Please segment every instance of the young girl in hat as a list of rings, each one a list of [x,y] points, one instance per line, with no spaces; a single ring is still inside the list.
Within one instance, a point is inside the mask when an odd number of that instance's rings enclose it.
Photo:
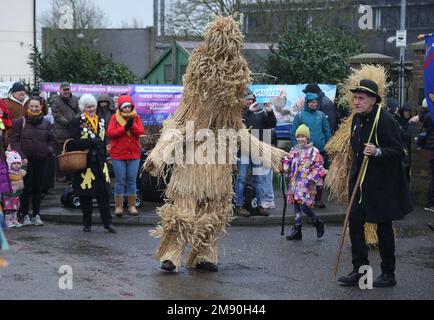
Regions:
[[[20,207],[20,196],[24,187],[24,181],[23,179],[26,174],[26,171],[22,169],[22,160],[18,152],[14,151],[6,151],[6,160],[8,165],[9,171],[9,178],[11,182],[12,192],[3,194],[3,202],[5,214],[6,224],[8,228],[17,227],[22,227],[22,224],[18,222],[17,215],[18,211]]]
[[[315,214],[311,209],[314,205],[317,188],[322,185],[327,172],[323,165],[323,159],[318,149],[314,147],[312,143],[309,143],[310,135],[309,129],[305,124],[301,124],[296,131],[297,144],[290,150],[289,156],[284,158],[283,163],[284,171],[289,178],[288,195],[288,203],[293,204],[295,213],[295,222],[293,230],[291,234],[287,236],[287,240],[302,240],[302,226],[301,211],[308,215],[316,228],[318,238],[322,237],[324,233],[324,223]]]

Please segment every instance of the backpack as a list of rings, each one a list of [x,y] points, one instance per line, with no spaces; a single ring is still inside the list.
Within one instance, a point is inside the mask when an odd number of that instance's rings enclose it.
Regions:
[[[259,213],[259,206],[256,195],[256,191],[255,187],[251,184],[246,182],[244,192],[244,200],[246,210],[250,212],[251,215],[258,215]]]

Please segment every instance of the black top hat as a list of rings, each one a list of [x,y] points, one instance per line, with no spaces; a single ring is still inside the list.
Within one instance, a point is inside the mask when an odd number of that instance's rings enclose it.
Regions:
[[[374,81],[367,79],[361,79],[359,85],[352,89],[349,90],[354,93],[357,92],[362,92],[375,97],[377,98],[377,103],[381,102],[382,99],[378,93],[378,86]]]

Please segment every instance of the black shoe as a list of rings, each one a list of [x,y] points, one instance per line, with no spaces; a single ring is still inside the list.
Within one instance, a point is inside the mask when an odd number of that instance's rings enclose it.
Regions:
[[[287,240],[302,240],[302,225],[295,225],[291,234],[286,237]]]
[[[353,271],[346,276],[343,276],[338,279],[338,281],[344,286],[357,286],[360,278],[364,275]]]
[[[170,260],[164,260],[161,265],[160,268],[163,270],[172,272],[173,271],[177,268],[176,267]]]
[[[217,272],[218,270],[218,269],[217,265],[211,262],[202,262],[196,265],[196,269],[204,270],[212,272]]]
[[[373,282],[373,286],[376,287],[391,287],[396,285],[396,280],[394,274],[389,273],[385,273],[381,275]]]
[[[427,223],[428,227],[433,231],[434,231],[434,225],[433,225],[429,223]]]
[[[318,209],[325,209],[326,207],[327,206],[323,203],[319,202],[315,204],[314,203],[314,207]]]
[[[117,233],[113,226],[114,225],[110,225],[105,227],[105,231],[108,233]]]
[[[91,226],[84,226],[83,228],[83,232],[91,232]]]
[[[318,219],[314,224],[314,225],[316,228],[317,233],[317,237],[320,238],[324,235],[324,222],[322,220]]]

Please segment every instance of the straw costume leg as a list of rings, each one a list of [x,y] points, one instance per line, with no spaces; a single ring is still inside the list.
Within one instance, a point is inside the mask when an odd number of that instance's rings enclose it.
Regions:
[[[156,258],[162,262],[169,259],[178,269],[180,265],[182,253],[186,245],[191,242],[194,225],[194,215],[195,201],[190,199],[180,199],[171,204],[169,203],[158,209],[158,214],[161,219],[161,221],[157,228],[151,232],[151,235],[155,237],[162,237],[159,246],[156,251]]]
[[[225,231],[225,227],[230,221],[232,213],[231,194],[227,198],[226,204],[218,201],[209,202],[206,206],[203,205],[197,216],[194,229],[193,244],[192,242],[193,248],[189,256],[187,263],[188,267],[194,267],[203,262],[210,262],[216,265],[218,261],[217,250],[217,241],[221,233]]]

